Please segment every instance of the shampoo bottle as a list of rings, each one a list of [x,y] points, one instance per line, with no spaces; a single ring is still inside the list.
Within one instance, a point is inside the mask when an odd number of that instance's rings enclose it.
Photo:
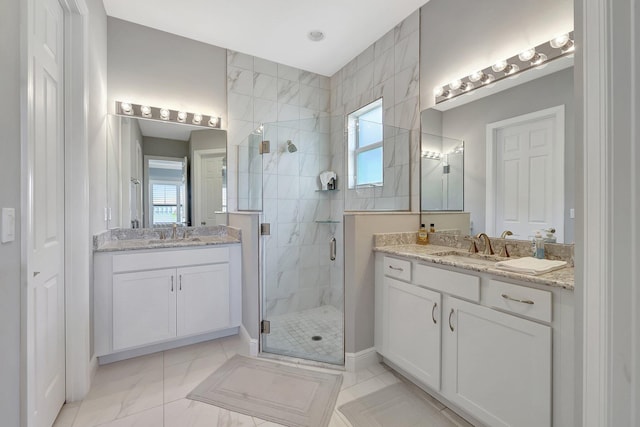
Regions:
[[[421,224],[417,237],[417,244],[425,245],[428,244],[428,234],[426,229],[425,224]]]

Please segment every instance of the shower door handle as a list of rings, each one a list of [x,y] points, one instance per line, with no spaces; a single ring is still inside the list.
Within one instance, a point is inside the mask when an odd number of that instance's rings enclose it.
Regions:
[[[330,260],[333,261],[336,259],[336,240],[334,236],[333,238],[331,238],[329,243],[330,251]]]

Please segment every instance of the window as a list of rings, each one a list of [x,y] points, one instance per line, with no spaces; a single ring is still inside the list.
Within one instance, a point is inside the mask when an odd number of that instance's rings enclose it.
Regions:
[[[349,115],[348,121],[349,129],[349,163],[355,173],[350,173],[350,188],[361,186],[381,186],[383,182],[383,135],[382,112],[382,98]]]
[[[181,186],[173,183],[152,183],[152,210],[153,226],[159,226],[169,224],[184,222],[183,211],[183,195],[181,191]]]

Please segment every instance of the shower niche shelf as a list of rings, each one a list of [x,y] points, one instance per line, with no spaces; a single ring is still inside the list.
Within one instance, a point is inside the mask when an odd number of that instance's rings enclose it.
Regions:
[[[339,224],[340,222],[341,221],[333,220],[316,220],[315,223],[322,224]]]

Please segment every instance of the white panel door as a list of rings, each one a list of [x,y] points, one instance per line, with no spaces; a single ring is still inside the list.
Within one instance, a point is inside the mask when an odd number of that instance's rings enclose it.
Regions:
[[[443,349],[443,362],[445,367],[443,393],[446,397],[488,425],[496,427],[542,427],[551,425],[552,345],[550,327],[502,313],[488,308],[453,298],[448,298],[443,312],[448,322],[444,330],[447,335]]]
[[[559,242],[564,240],[564,217],[564,126],[562,122],[564,115],[561,107],[526,115],[488,126],[490,130],[488,144],[492,145],[490,152],[495,153],[495,159],[489,159],[488,168],[488,185],[494,188],[488,188],[488,204],[493,200],[494,205],[489,208],[488,215],[493,215],[494,222],[488,231],[496,235],[505,230],[510,230],[522,240],[534,235],[536,230],[556,228]],[[496,170],[490,170],[493,164]]]
[[[30,37],[30,64],[33,89],[33,123],[28,160],[29,164],[30,205],[28,243],[28,252],[27,339],[28,365],[27,370],[28,406],[28,426],[51,426],[65,400],[65,326],[64,231],[64,13],[57,0],[37,0],[32,3],[33,21]]]
[[[384,284],[386,288],[384,316],[385,316],[384,335],[385,351],[384,356],[435,390],[440,390],[441,331],[440,318],[441,294],[393,279],[385,277]]]
[[[116,274],[113,277],[113,350],[119,350],[134,347],[161,341],[176,337],[176,296],[178,288],[175,269],[163,269],[140,272]]]
[[[229,327],[230,323],[229,267],[227,263],[221,264],[181,268],[177,269],[178,282],[177,307],[177,330],[178,336],[191,335]]]
[[[197,198],[196,202],[196,210],[194,220],[194,225],[198,226],[203,225],[217,225],[219,216],[223,210],[224,163],[225,153],[210,153],[206,154],[197,154],[197,159],[195,164],[197,176],[195,180]]]

